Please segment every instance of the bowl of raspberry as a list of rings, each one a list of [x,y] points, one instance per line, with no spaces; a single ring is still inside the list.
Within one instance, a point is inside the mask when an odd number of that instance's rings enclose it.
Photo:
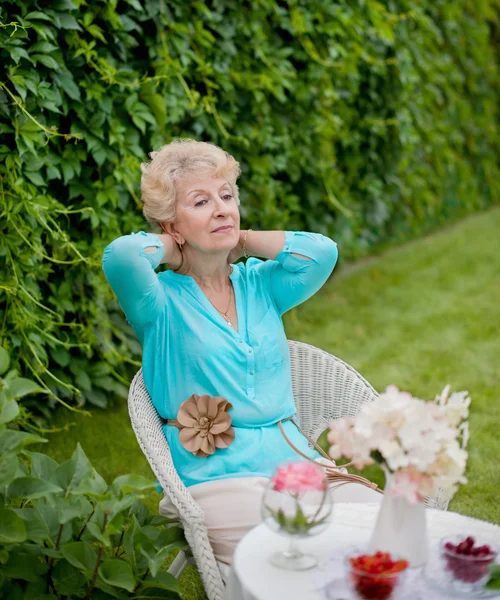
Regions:
[[[396,590],[402,582],[405,570],[408,568],[408,561],[399,559],[386,552],[378,551],[373,554],[359,554],[348,556],[346,561],[348,581],[350,586],[356,597],[362,600],[388,600],[392,598]]]
[[[498,552],[491,543],[476,538],[471,535],[455,535],[443,538],[440,542],[440,559],[443,568],[451,585],[461,591],[474,591],[483,588],[489,577],[490,567],[494,562]]]

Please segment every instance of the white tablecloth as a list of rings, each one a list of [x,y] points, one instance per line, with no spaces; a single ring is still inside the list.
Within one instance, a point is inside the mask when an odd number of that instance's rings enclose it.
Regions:
[[[340,556],[348,546],[367,543],[374,525],[379,505],[356,503],[335,504],[332,523],[324,533],[309,539],[300,540],[300,548],[304,551],[314,554],[321,560],[317,568],[307,571],[292,572],[279,569],[271,564],[269,558],[274,552],[285,549],[288,545],[288,539],[273,532],[264,523],[251,530],[242,540],[236,549],[225,595],[226,600],[325,600],[330,596],[334,600],[350,600],[343,587],[343,568]],[[427,523],[431,551],[442,536],[458,533],[469,533],[497,545],[500,543],[500,527],[494,524],[464,516],[457,513],[427,509]],[[410,570],[400,598],[415,600],[438,600],[451,597],[427,586],[421,570]],[[337,582],[339,592],[335,593]]]

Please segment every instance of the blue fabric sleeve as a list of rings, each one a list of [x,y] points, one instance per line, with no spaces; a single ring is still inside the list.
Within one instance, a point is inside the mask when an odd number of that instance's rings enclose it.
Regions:
[[[164,255],[163,245],[157,235],[143,232],[139,232],[117,238],[105,248],[102,262],[102,266],[106,277],[117,297],[118,301],[131,325],[136,328],[143,328],[146,323],[154,321],[165,305],[165,292],[155,272]],[[146,247],[157,247],[155,252],[145,252]]]
[[[334,269],[338,256],[338,252],[336,243],[323,235],[304,232],[292,232],[286,231],[284,247],[278,254],[275,260],[262,263],[261,268],[269,278],[269,288],[280,315],[303,302],[316,293],[324,284]],[[293,255],[299,254],[309,258],[309,260]]]

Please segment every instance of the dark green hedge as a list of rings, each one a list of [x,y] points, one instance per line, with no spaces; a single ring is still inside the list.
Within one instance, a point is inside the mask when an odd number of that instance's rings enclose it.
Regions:
[[[124,0],[4,0],[0,8],[1,61],[4,67],[0,80],[1,185],[0,256],[3,266],[0,287],[0,338],[6,340],[21,370],[45,386],[49,396],[36,406],[47,414],[58,400],[105,406],[110,393],[125,395],[132,364],[138,366],[139,349],[101,275],[100,262],[103,247],[119,234],[143,228],[139,192],[140,164],[147,152],[180,135],[213,141],[233,153],[242,164],[241,193],[243,221],[256,227],[306,229],[323,232],[338,240],[343,258],[360,256],[379,243],[417,235],[444,221],[498,201],[498,80],[495,50],[500,21],[498,0],[398,0],[383,2],[372,0],[211,0]]]

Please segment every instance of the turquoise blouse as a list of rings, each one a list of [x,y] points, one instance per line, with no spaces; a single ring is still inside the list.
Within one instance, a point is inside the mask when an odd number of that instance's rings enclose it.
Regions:
[[[164,255],[163,245],[156,235],[142,232],[117,238],[104,250],[103,269],[129,322],[143,346],[142,366],[145,385],[160,416],[166,419],[175,419],[180,404],[194,393],[224,396],[233,406],[229,411],[236,437],[228,449],[218,449],[210,457],[196,457],[179,443],[179,429],[165,424],[163,429],[171,450],[175,467],[186,486],[224,478],[257,476],[270,477],[281,462],[301,460],[284,439],[277,425],[277,421],[295,414],[288,345],[282,321],[282,314],[306,300],[322,287],[334,268],[338,256],[336,244],[324,235],[299,232],[286,232],[284,247],[274,260],[263,261],[255,258],[232,265],[231,279],[235,295],[239,331],[234,330],[215,309],[192,277],[169,271],[154,273]],[[291,422],[282,424],[288,436],[297,447],[309,456],[318,456]],[[145,252],[145,247],[157,247],[155,252]],[[297,257],[291,253],[307,256],[312,260]]]

